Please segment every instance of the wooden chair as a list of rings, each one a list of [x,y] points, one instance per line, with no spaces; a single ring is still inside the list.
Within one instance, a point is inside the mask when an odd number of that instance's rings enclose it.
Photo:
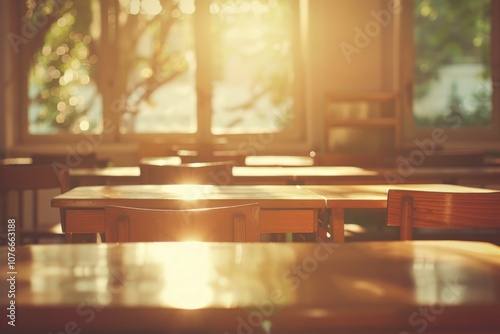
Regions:
[[[234,163],[230,161],[224,161],[220,162],[200,163],[193,163],[174,165],[140,164],[141,180],[143,184],[200,184],[223,185],[231,184],[233,179],[232,168]]]
[[[177,210],[151,209],[116,206],[105,206],[105,242],[142,242],[165,241],[187,241],[191,240],[215,242],[260,242],[259,204],[253,203],[243,205],[209,208]]]
[[[448,167],[481,167],[486,165],[486,156],[484,151],[480,150],[444,150],[437,148],[432,151],[427,147],[428,152],[418,146],[412,149],[410,148],[387,154],[384,163],[389,167],[398,167],[400,164],[405,163],[415,167],[427,167],[431,168]]]
[[[238,153],[237,151],[223,151],[203,152],[191,150],[180,150],[176,153],[181,159],[182,163],[199,163],[216,162],[233,161],[234,165],[244,166],[245,164],[246,155]]]
[[[50,206],[50,197],[39,192],[43,190],[51,190],[58,189],[61,193],[69,190],[69,175],[67,169],[55,169],[49,165],[31,166],[33,165],[23,166],[19,165],[17,166],[8,165],[4,166],[0,166],[0,187],[2,215],[2,221],[3,233],[7,232],[7,223],[9,219],[14,219],[16,223],[16,237],[18,244],[26,243],[26,240],[30,240],[34,243],[38,243],[41,238],[49,238],[52,240],[60,242],[65,240],[64,229],[59,220],[53,223],[42,221],[41,217],[49,215],[48,211],[53,210]],[[25,196],[31,194],[31,200]],[[28,224],[28,220],[31,220],[31,224]],[[62,217],[63,213],[61,210],[60,214]]]
[[[388,193],[387,210],[387,225],[392,226],[400,226],[400,240],[412,240],[412,228],[466,228],[470,229],[483,228],[500,228],[500,192],[482,193],[458,193],[436,192],[402,190],[390,189]]]
[[[170,143],[162,142],[140,142],[138,149],[139,159],[147,157],[177,156],[177,150],[176,146]]]
[[[106,159],[99,160],[94,152],[85,155],[81,155],[77,153],[72,154],[68,153],[68,154],[37,153],[31,155],[32,163],[34,165],[52,165],[55,163],[60,166],[64,166],[68,168],[87,168],[106,167],[108,163]]]
[[[314,166],[351,166],[367,168],[377,168],[381,166],[381,155],[378,153],[351,153],[347,154],[333,153],[328,153],[316,152],[312,151],[310,154],[314,161]]]

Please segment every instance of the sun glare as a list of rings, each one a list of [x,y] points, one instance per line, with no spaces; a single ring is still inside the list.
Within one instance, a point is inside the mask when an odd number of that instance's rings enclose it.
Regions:
[[[169,265],[164,267],[164,278],[165,282],[163,291],[161,293],[161,298],[165,305],[186,309],[195,309],[205,307],[214,301],[214,288],[211,281],[214,276],[212,271],[213,266],[207,244],[200,242],[183,242],[178,244],[181,248],[175,255],[175,260],[170,262]]]
[[[179,4],[179,8],[182,13],[187,15],[192,14],[194,13],[196,9],[195,5],[194,0],[181,0]]]

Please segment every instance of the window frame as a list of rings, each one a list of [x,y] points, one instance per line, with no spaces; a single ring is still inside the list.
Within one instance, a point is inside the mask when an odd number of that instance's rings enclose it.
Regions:
[[[414,60],[414,35],[413,31],[414,23],[414,6],[412,1],[406,1],[407,10],[404,8],[401,14],[401,32],[400,36],[401,72],[400,88],[402,97],[403,115],[402,133],[404,134],[403,143],[409,146],[414,143],[415,138],[432,138],[433,131],[437,128],[441,129],[445,131],[446,140],[442,145],[447,146],[478,146],[485,142],[490,142],[500,140],[500,0],[491,0],[491,43],[492,79],[493,84],[492,91],[492,103],[493,105],[491,123],[488,127],[466,128],[442,128],[438,127],[426,128],[421,128],[417,127],[414,120],[413,112]]]
[[[119,4],[118,0],[100,0],[101,12],[101,29],[100,48],[108,50],[100,55],[100,66],[99,75],[95,80],[104,81],[106,90],[102,92],[103,104],[103,132],[99,134],[63,134],[35,135],[29,133],[28,111],[29,101],[27,93],[28,76],[30,68],[30,57],[29,50],[21,44],[18,56],[14,57],[19,75],[17,87],[17,93],[24,98],[17,101],[18,117],[17,139],[16,144],[44,144],[79,143],[83,141],[90,141],[94,146],[102,144],[125,144],[156,141],[173,143],[200,144],[223,142],[230,148],[237,148],[247,141],[249,137],[262,136],[261,142],[269,146],[293,142],[298,143],[305,143],[307,139],[307,129],[305,109],[305,86],[304,82],[305,72],[305,67],[302,50],[305,42],[301,33],[300,11],[304,5],[302,1],[292,1],[293,7],[293,60],[296,72],[294,84],[294,121],[290,127],[279,132],[259,133],[224,134],[212,134],[210,129],[211,113],[211,105],[199,97],[203,92],[202,86],[210,85],[210,79],[205,72],[199,71],[201,60],[207,69],[210,64],[210,58],[201,59],[197,51],[197,90],[198,94],[197,103],[197,132],[191,134],[183,133],[120,133],[120,114],[112,111],[112,107],[120,98],[114,90],[112,73],[116,71],[116,63],[112,58],[113,50],[116,50],[116,44],[110,37],[108,20],[110,15],[114,15],[117,20]],[[10,2],[10,10],[13,17],[23,18],[25,9],[24,2],[20,1]],[[10,27],[11,31],[21,36],[20,19],[12,22]],[[199,9],[194,14],[200,16],[198,22],[209,19],[208,9],[204,17]],[[196,5],[208,7],[211,0],[196,0]],[[195,24],[195,34],[199,35],[204,25]],[[202,47],[202,43],[196,42],[196,49]],[[204,54],[211,54],[205,50]]]

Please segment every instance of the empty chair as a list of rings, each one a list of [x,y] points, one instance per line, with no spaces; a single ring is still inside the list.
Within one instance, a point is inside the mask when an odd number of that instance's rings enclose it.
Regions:
[[[68,168],[87,168],[104,167],[108,164],[108,160],[98,160],[96,154],[93,152],[85,155],[76,153],[57,154],[47,153],[37,153],[31,155],[32,164],[37,165],[49,165],[64,166]]]
[[[191,241],[228,242],[255,242],[260,241],[259,204],[254,203],[241,205],[223,207],[177,210],[151,209],[116,206],[105,206],[105,242],[143,242],[166,241]]]
[[[459,193],[437,192],[402,190],[390,189],[388,193],[387,210],[387,224],[390,226],[400,226],[400,236],[401,240],[412,240],[412,228],[465,228],[469,229],[484,228],[500,228],[500,192],[470,193]]]
[[[486,159],[484,151],[480,150],[439,150],[438,148],[434,149],[431,147],[422,146],[411,149],[410,148],[394,153],[388,154],[384,162],[390,167],[397,167],[402,164],[407,164],[416,167],[428,167],[432,168],[447,167],[480,167],[485,166],[485,161]]]
[[[324,153],[311,151],[310,155],[314,161],[314,165],[319,166],[351,166],[367,168],[376,168],[381,166],[381,154],[377,153],[351,153],[347,154],[335,153]]]
[[[50,196],[39,193],[43,190],[47,191],[52,190],[57,193],[61,193],[69,190],[69,175],[67,169],[56,169],[49,165],[31,166],[17,166],[8,165],[4,166],[0,166],[0,192],[2,200],[1,206],[2,214],[2,234],[7,232],[7,223],[9,219],[15,220],[15,230],[17,237],[18,243],[26,243],[28,239],[35,244],[42,238],[49,238],[53,241],[61,242],[65,239],[59,217],[54,222],[49,219],[51,210],[56,210],[50,207]]]
[[[177,156],[177,150],[176,146],[170,143],[162,142],[140,142],[138,145],[138,151],[139,159],[147,157],[154,157],[173,156]]]
[[[233,162],[227,161],[223,162],[199,163],[193,163],[174,165],[140,164],[141,180],[143,184],[199,184],[222,185],[232,184],[233,175],[232,172]]]
[[[241,166],[245,165],[246,155],[239,153],[235,151],[221,151],[205,152],[190,150],[180,150],[176,153],[181,159],[182,163],[211,162],[216,162],[233,161],[234,165],[237,165]]]

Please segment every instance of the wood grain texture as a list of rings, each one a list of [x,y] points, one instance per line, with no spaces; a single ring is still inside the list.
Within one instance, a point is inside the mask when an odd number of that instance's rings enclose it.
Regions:
[[[308,243],[135,243],[88,245],[50,245],[23,247],[17,250],[16,328],[7,327],[6,320],[0,323],[2,334],[7,329],[12,333],[59,333],[72,326],[88,333],[266,333],[260,322],[266,320],[273,334],[290,333],[415,333],[420,331],[433,334],[468,333],[499,333],[500,326],[500,248],[491,244],[475,242],[425,241],[393,241],[338,244]],[[4,308],[8,302],[7,294],[1,294],[0,303]],[[5,260],[0,265],[1,272],[8,272]],[[7,256],[5,247],[0,252],[2,259]]]
[[[141,182],[144,184],[201,184],[224,185],[231,184],[233,179],[232,168],[235,163],[232,161],[219,161],[215,162],[184,163],[179,165],[160,164],[149,163],[140,163]]]
[[[409,240],[412,238],[412,228],[500,228],[500,192],[480,193],[431,192],[425,191],[405,190],[391,189],[388,193],[388,201],[387,205],[388,209],[387,224],[390,226],[401,226],[401,240]]]
[[[260,240],[260,210],[258,203],[244,205],[210,208],[204,208],[180,210],[168,210],[115,206],[105,206],[105,236],[106,242],[121,242],[182,241],[189,240],[219,242],[256,242]]]

